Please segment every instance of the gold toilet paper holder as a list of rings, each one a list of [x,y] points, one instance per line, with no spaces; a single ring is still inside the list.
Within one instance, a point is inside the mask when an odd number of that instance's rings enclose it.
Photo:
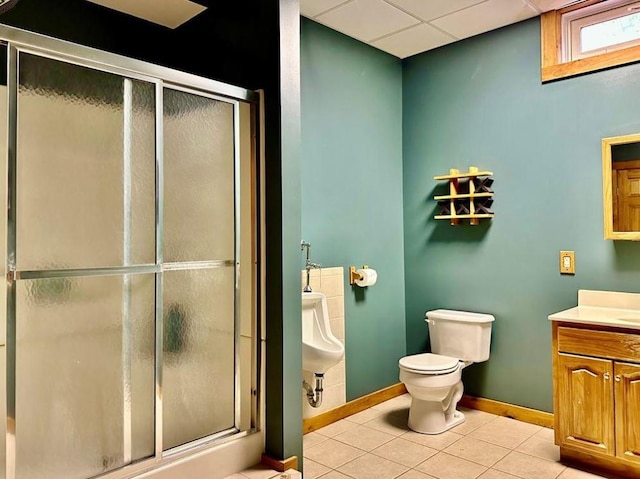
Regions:
[[[357,281],[363,279],[361,274],[357,273],[355,266],[351,265],[349,268],[349,283],[350,285],[354,285]],[[364,265],[363,264],[362,269],[368,269],[369,267],[368,265]]]

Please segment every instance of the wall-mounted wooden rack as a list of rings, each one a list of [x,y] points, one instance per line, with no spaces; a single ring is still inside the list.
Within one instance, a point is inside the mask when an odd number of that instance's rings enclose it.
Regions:
[[[493,192],[490,187],[493,182],[492,171],[479,171],[477,167],[471,166],[468,172],[462,173],[456,169],[451,169],[448,175],[434,176],[435,181],[449,181],[449,195],[435,195],[433,199],[439,202],[440,213],[433,218],[439,220],[443,219],[450,220],[452,225],[458,224],[460,219],[470,219],[470,224],[477,225],[482,218],[493,218],[494,214],[489,208],[493,201]]]

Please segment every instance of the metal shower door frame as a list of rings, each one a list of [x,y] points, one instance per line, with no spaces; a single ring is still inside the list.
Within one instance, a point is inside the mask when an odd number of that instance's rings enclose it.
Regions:
[[[255,420],[249,430],[240,431],[240,361],[239,354],[240,324],[239,311],[240,291],[239,284],[240,262],[240,140],[239,128],[240,102],[251,104],[251,123],[257,131],[256,123],[261,117],[261,98],[257,92],[141,61],[47,37],[0,24],[0,43],[7,47],[7,201],[6,293],[7,297],[6,326],[6,426],[6,479],[16,479],[16,284],[19,280],[60,277],[120,275],[155,273],[155,435],[154,456],[106,473],[100,476],[111,479],[121,479],[152,470],[210,447],[257,432],[260,424],[259,389],[252,395],[251,415]],[[16,266],[17,113],[19,56],[22,52],[122,76],[126,79],[140,80],[155,85],[155,169],[156,173],[155,212],[155,264],[104,268],[34,271],[17,271]],[[213,268],[233,265],[235,274],[234,327],[235,356],[234,375],[234,427],[165,451],[163,447],[162,369],[163,359],[163,272],[177,269],[198,268]],[[234,260],[196,262],[165,265],[163,261],[163,225],[164,184],[163,134],[163,91],[164,87],[186,92],[232,104],[234,115],[234,198],[235,256]],[[258,318],[259,305],[254,304],[252,314],[254,321],[252,350],[255,358],[260,358],[260,322]],[[253,222],[255,246],[261,222],[254,217]],[[259,359],[256,365],[257,377],[251,380],[259,388],[261,371]],[[254,287],[260,274],[257,263],[252,270]],[[262,144],[254,145],[254,152],[260,151]],[[259,168],[257,158],[252,158],[255,168]],[[261,294],[254,299],[259,303]]]

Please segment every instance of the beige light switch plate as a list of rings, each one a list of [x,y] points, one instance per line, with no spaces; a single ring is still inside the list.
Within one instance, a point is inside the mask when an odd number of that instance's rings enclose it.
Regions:
[[[560,251],[559,262],[560,274],[575,274],[575,251]]]

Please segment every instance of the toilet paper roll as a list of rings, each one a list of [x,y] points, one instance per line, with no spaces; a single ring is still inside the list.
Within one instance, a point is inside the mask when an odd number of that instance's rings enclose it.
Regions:
[[[370,268],[365,268],[361,269],[358,269],[357,272],[361,277],[362,279],[356,280],[356,284],[361,287],[371,286],[376,284],[377,279],[377,273],[374,269]]]

